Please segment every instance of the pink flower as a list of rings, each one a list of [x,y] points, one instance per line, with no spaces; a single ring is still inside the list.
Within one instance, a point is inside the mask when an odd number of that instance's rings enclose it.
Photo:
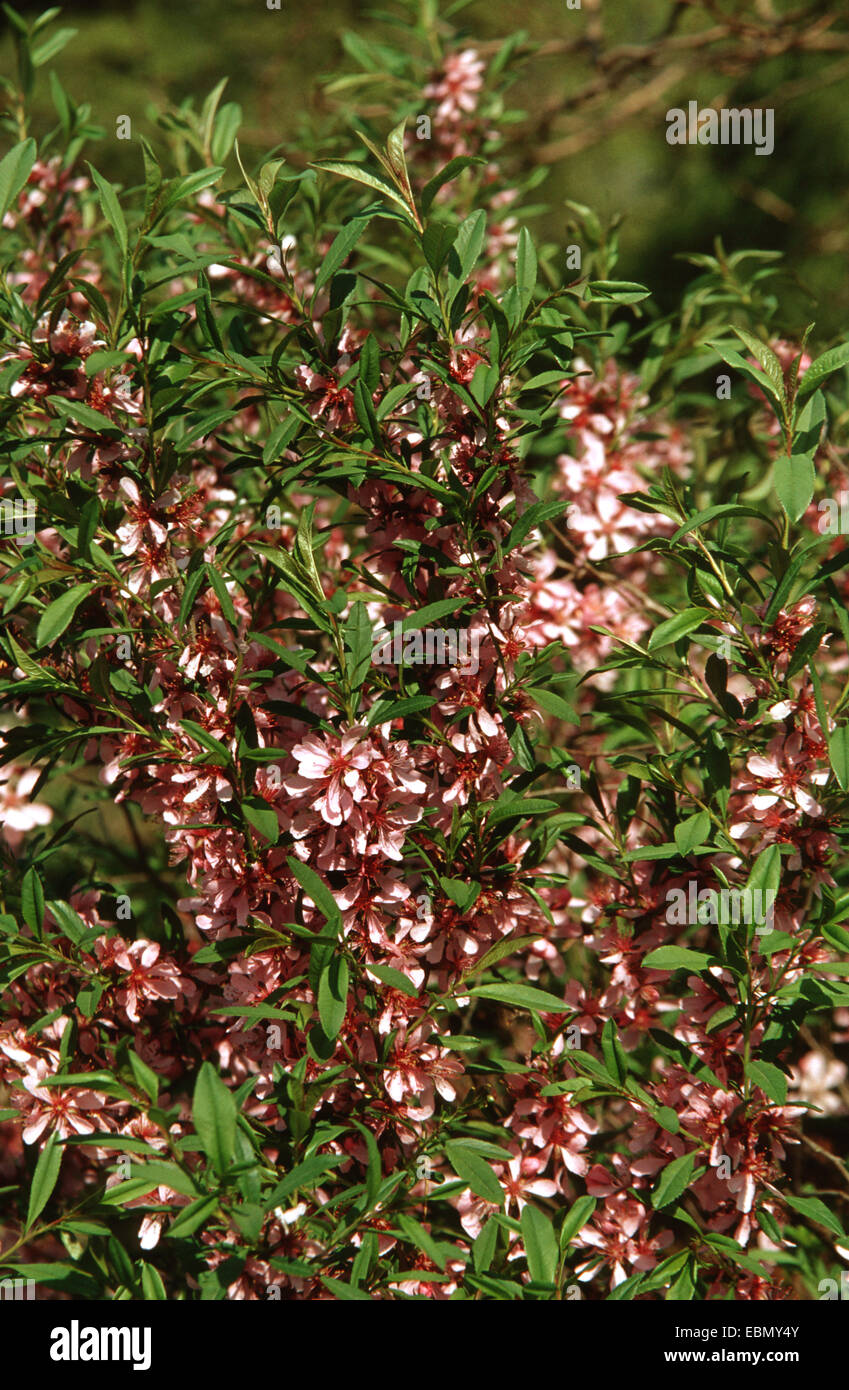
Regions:
[[[310,734],[291,750],[299,765],[298,773],[282,779],[287,791],[309,797],[309,804],[329,825],[340,826],[351,813],[355,803],[363,800],[368,792],[368,784],[361,775],[374,758],[373,749],[361,736],[367,732],[363,726],[354,726],[340,736]]]
[[[124,1007],[129,1019],[136,1024],[140,1021],[141,1008],[145,1000],[175,1000],[180,997],[183,987],[179,971],[173,963],[159,959],[161,946],[157,943],[141,939],[114,953],[115,964],[128,975],[127,982],[116,990],[117,1001]]]

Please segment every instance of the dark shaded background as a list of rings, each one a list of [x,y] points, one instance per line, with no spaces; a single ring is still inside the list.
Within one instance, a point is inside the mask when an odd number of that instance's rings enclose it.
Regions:
[[[540,196],[555,210],[538,225],[551,239],[564,240],[563,198],[573,198],[607,216],[624,213],[618,276],[648,283],[662,308],[671,308],[693,271],[676,256],[683,251],[710,251],[718,234],[728,250],[752,247],[783,250],[792,284],[783,304],[786,329],[799,329],[816,318],[818,339],[836,336],[849,319],[849,286],[844,268],[849,247],[849,2],[811,6],[810,35],[822,23],[828,47],[818,52],[792,50],[752,62],[746,54],[746,17],[780,19],[801,7],[781,0],[734,0],[705,6],[685,0],[584,0],[581,11],[567,9],[566,0],[472,0],[453,18],[473,43],[487,45],[521,29],[541,51],[529,60],[510,96],[531,118],[524,132],[526,157],[554,166]],[[54,63],[65,86],[77,101],[86,100],[108,135],[89,155],[111,178],[137,183],[141,167],[137,145],[114,138],[115,116],[129,113],[135,133],[156,137],[156,112],[189,96],[199,101],[225,75],[230,79],[224,99],[239,101],[245,112],[239,143],[252,159],[280,142],[294,163],[303,120],[338,131],[339,111],[322,93],[320,79],[358,68],[339,40],[345,28],[371,38],[398,37],[370,6],[347,0],[284,0],[281,12],[269,11],[264,0],[90,0],[71,1],[59,21],[80,31]],[[677,10],[677,33],[687,34],[728,17],[741,26],[736,49],[701,52],[693,68],[660,92],[665,62],[640,65],[599,102],[575,106],[575,95],[599,74],[598,49],[651,43]],[[665,110],[693,98],[706,105],[775,105],[776,150],[769,159],[737,147],[668,147],[665,138]],[[39,126],[55,119],[43,68],[35,91]],[[13,68],[8,29],[0,46],[0,71]],[[29,17],[42,12],[45,4],[19,0],[16,8]],[[571,54],[557,48],[588,35],[594,42]]]

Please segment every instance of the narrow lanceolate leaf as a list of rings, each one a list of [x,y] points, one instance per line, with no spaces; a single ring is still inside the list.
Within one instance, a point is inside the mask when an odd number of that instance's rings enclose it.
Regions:
[[[371,220],[371,215],[354,218],[343,227],[331,245],[316,275],[315,288],[316,293],[330,280],[342,266],[355,247],[362,233]]]
[[[546,1215],[531,1204],[526,1204],[522,1211],[520,1220],[523,1244],[525,1249],[529,1273],[533,1282],[553,1285],[556,1279],[559,1254],[557,1238],[552,1223]]]
[[[697,628],[708,618],[717,616],[710,609],[698,607],[699,608],[688,608],[659,624],[650,635],[647,649],[650,651],[658,649],[677,641]]]
[[[613,1019],[608,1019],[604,1025],[601,1038],[602,1051],[607,1068],[610,1073],[621,1085],[627,1076],[627,1064],[625,1054],[618,1037],[616,1024]]]
[[[349,968],[345,958],[335,954],[321,973],[318,991],[318,1012],[323,1031],[328,1039],[336,1038],[344,1021],[347,1010],[347,1000],[349,980]]]
[[[565,1001],[550,993],[533,987],[519,984],[502,984],[500,985],[479,986],[468,991],[471,996],[487,999],[514,1007],[546,1013],[564,1014],[570,1011]]]
[[[836,778],[842,790],[849,791],[849,725],[842,725],[832,731],[829,737],[829,758]]]
[[[573,1238],[589,1221],[597,1205],[597,1199],[588,1195],[583,1195],[577,1199],[569,1210],[560,1228],[559,1239],[561,1248],[565,1249]]]
[[[312,162],[312,167],[331,173],[335,173],[350,180],[360,183],[377,191],[401,208],[409,216],[409,211],[403,199],[387,178],[376,174],[358,164],[341,161],[320,160]]]
[[[328,922],[337,922],[342,918],[338,904],[330,891],[311,867],[289,856],[287,862],[291,872],[305,892]]]
[[[644,286],[635,282],[619,281],[589,281],[587,287],[587,298],[626,304],[638,303],[649,297],[651,292]]]
[[[41,879],[35,867],[30,867],[25,874],[22,882],[21,893],[21,911],[24,921],[36,935],[40,935],[44,919],[45,907],[45,897]]]
[[[192,1118],[207,1157],[219,1173],[224,1172],[232,1160],[235,1146],[237,1112],[234,1097],[212,1064],[207,1061],[202,1064],[196,1083],[192,1107]]]
[[[37,148],[35,140],[30,138],[12,148],[0,162],[0,221],[12,206],[26,183],[35,162]]]
[[[532,237],[527,228],[523,227],[519,236],[517,251],[516,270],[516,283],[523,309],[527,308],[533,296],[537,278],[537,256]]]
[[[208,1220],[216,1211],[219,1201],[218,1197],[214,1195],[209,1197],[202,1197],[182,1209],[165,1234],[170,1238],[183,1238],[192,1234]]]
[[[266,1209],[283,1203],[296,1191],[313,1187],[318,1180],[349,1160],[345,1154],[340,1155],[314,1155],[292,1169],[267,1195],[265,1199]]]
[[[39,648],[53,643],[68,627],[77,609],[95,587],[90,582],[74,586],[48,605],[41,615],[36,633],[36,644]]]
[[[53,1130],[37,1161],[30,1190],[26,1224],[26,1229],[29,1230],[46,1205],[55,1187],[58,1178],[62,1160],[63,1149],[60,1143],[57,1130]]]
[[[128,242],[126,221],[119,202],[117,194],[112,184],[100,175],[96,169],[89,163],[90,172],[99,192],[101,206],[105,217],[114,234],[122,256],[126,254]]]
[[[744,329],[735,326],[734,331],[749,349],[770,381],[777,394],[783,399],[785,395],[785,389],[784,373],[779,359],[773,350],[769,345],[762,342]]]

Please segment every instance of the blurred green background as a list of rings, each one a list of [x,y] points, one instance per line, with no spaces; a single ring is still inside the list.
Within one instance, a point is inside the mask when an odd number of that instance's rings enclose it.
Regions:
[[[522,130],[525,159],[553,165],[541,196],[554,210],[538,224],[543,235],[566,242],[564,197],[587,204],[605,217],[624,213],[618,276],[648,283],[663,308],[670,308],[694,271],[677,257],[684,251],[710,251],[718,234],[729,251],[746,246],[780,250],[788,257],[782,328],[797,331],[816,318],[818,339],[834,338],[849,321],[849,283],[845,271],[849,240],[849,0],[828,6],[814,2],[800,28],[807,49],[786,40],[782,21],[800,6],[784,0],[710,0],[709,13],[691,0],[583,0],[582,10],[568,9],[567,0],[470,0],[452,18],[471,44],[490,45],[521,29],[540,52],[527,61],[511,94],[511,104],[528,112],[529,122]],[[358,69],[340,41],[344,29],[372,39],[399,39],[384,15],[352,0],[283,1],[281,11],[269,11],[264,0],[89,0],[64,4],[60,21],[80,31],[54,63],[66,88],[108,132],[98,148],[85,151],[106,174],[133,184],[142,174],[138,146],[114,138],[116,116],[130,114],[134,131],[157,141],[154,111],[192,96],[196,104],[225,75],[229,80],[224,100],[239,101],[245,113],[239,143],[251,159],[280,142],[292,159],[305,119],[321,130],[339,130],[339,111],[321,90],[320,79]],[[667,109],[693,99],[731,106],[774,105],[776,150],[768,159],[742,147],[669,147],[665,138]],[[597,56],[613,48],[622,54],[612,91],[594,103],[576,102],[576,94],[603,75]],[[729,45],[688,49],[688,36],[726,19],[736,28]],[[629,66],[629,53],[657,39],[674,15],[677,48]],[[45,68],[40,69],[35,97],[40,129],[54,122]],[[768,55],[748,24],[768,24],[777,37]],[[14,63],[7,26],[0,46],[0,70],[10,74]],[[46,7],[20,0],[15,8],[31,19]],[[575,40],[584,45],[572,53],[562,48]]]

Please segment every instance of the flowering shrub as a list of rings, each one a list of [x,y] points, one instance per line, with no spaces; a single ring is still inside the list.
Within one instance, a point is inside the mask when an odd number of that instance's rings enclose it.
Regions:
[[[140,189],[116,189],[84,157],[89,115],[53,80],[59,127],[36,144],[25,114],[33,74],[52,54],[44,23],[16,20],[21,73],[0,180],[2,731],[0,735],[2,1272],[78,1298],[383,1299],[811,1299],[849,1256],[849,1174],[839,1151],[847,1120],[849,1016],[845,795],[849,784],[849,549],[824,526],[821,504],[845,494],[846,351],[784,341],[775,258],[746,250],[704,258],[675,320],[659,320],[644,286],[614,279],[617,237],[582,206],[570,208],[580,269],[529,231],[536,174],[522,176],[505,106],[511,44],[485,59],[445,29],[438,63],[416,30],[387,57],[400,97],[388,137],[356,116],[317,153],[250,162],[235,144],[239,114],[216,93],[163,119],[172,153],[139,140]]]

